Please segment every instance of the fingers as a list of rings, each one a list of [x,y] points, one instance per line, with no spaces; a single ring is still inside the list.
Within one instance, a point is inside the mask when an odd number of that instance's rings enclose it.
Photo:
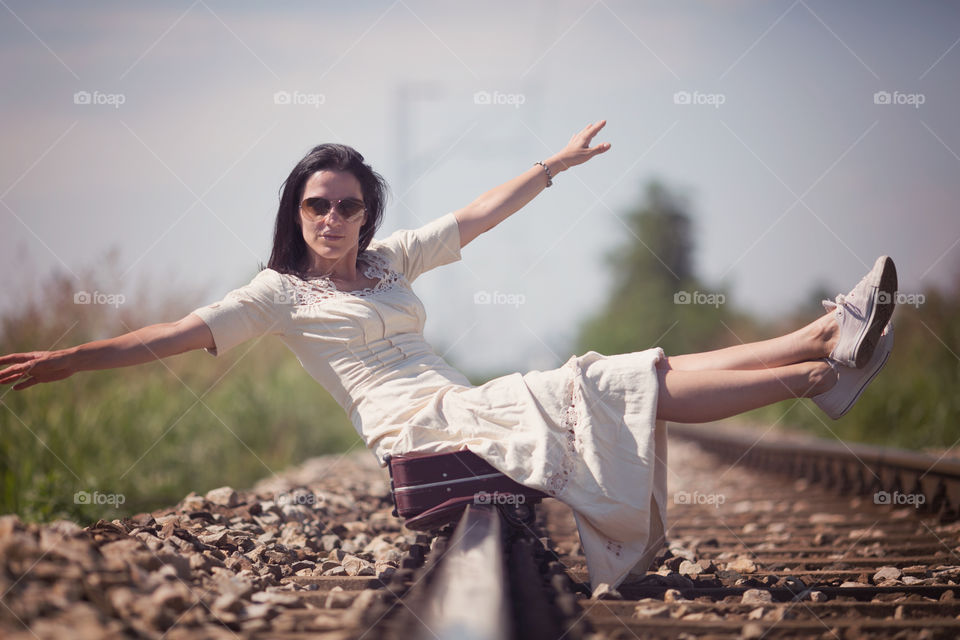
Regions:
[[[611,144],[607,142],[604,142],[590,149],[589,148],[590,157],[597,155],[606,151],[610,149]]]
[[[16,363],[27,361],[33,359],[37,355],[34,353],[15,353],[4,356],[0,356],[0,365]]]
[[[591,159],[596,156],[605,152],[610,148],[610,143],[602,143],[594,147],[584,150],[586,157],[584,161]]]
[[[27,372],[25,368],[11,368],[0,373],[0,384],[7,384],[23,377]]]
[[[37,384],[41,381],[35,378],[31,378],[12,387],[13,390],[18,391],[28,388]]]
[[[580,135],[583,147],[589,147],[590,143],[594,137],[606,124],[606,120],[602,120],[597,122],[587,125]]]
[[[0,384],[6,384],[20,378],[28,372],[36,364],[35,357],[30,354],[13,354],[5,358],[16,358],[6,360],[0,364],[17,361],[20,364],[15,364],[0,371]]]
[[[591,124],[586,127],[584,131],[587,136],[588,140],[593,138],[606,124],[606,120],[602,120]]]

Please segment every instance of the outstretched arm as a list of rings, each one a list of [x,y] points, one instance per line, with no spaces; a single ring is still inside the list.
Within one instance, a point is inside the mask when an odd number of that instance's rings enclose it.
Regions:
[[[148,326],[111,339],[100,340],[61,350],[10,354],[0,357],[0,384],[16,382],[13,390],[22,390],[39,383],[61,380],[79,371],[114,368],[139,364],[200,348],[211,348],[215,347],[212,332],[202,319],[191,313],[179,321]]]
[[[461,249],[482,233],[492,228],[524,206],[547,186],[547,174],[542,166],[536,164],[522,174],[505,183],[486,192],[465,207],[454,212],[460,231]],[[599,130],[606,124],[605,119],[587,126],[573,136],[565,148],[544,161],[553,176],[573,166],[583,163],[610,148],[610,143],[602,143],[590,148],[590,142]]]

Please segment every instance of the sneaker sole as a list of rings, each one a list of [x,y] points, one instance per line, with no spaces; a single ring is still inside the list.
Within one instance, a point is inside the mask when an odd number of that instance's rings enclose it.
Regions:
[[[892,316],[895,306],[895,299],[898,283],[895,265],[890,257],[885,255],[877,289],[875,293],[871,319],[868,327],[857,348],[854,360],[856,368],[863,368],[869,361],[872,356],[882,332]]]
[[[871,381],[875,378],[884,366],[889,357],[892,352],[892,343],[890,347],[884,355],[883,359],[870,376],[863,381],[863,383],[855,395],[850,401],[835,417],[831,416],[834,419],[838,419],[847,413],[857,401]]]

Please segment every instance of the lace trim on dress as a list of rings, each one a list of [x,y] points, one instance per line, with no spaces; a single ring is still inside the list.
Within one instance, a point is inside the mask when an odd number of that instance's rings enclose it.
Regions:
[[[307,305],[316,304],[327,300],[354,297],[365,297],[394,287],[401,279],[401,275],[390,267],[386,259],[378,254],[365,252],[358,262],[366,262],[362,266],[363,276],[369,278],[378,278],[376,286],[350,291],[338,290],[329,277],[325,276],[316,276],[305,278],[284,274],[293,287],[293,305]]]
[[[581,444],[577,431],[579,419],[578,406],[583,403],[578,392],[577,379],[579,372],[578,365],[572,360],[567,363],[571,371],[568,385],[565,393],[563,413],[561,417],[560,425],[564,432],[564,442],[565,446],[561,463],[561,468],[548,477],[546,483],[546,489],[553,497],[557,497],[565,488],[574,469],[575,459],[579,457]]]
[[[619,557],[621,555],[623,546],[622,543],[612,540],[608,539],[605,544],[606,550],[614,554]]]

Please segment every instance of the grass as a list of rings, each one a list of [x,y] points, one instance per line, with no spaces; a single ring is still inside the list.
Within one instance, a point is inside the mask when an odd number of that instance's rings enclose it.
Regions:
[[[833,421],[823,415],[811,401],[788,401],[745,414],[751,419],[768,423],[778,422],[786,427],[803,429],[822,437],[942,453],[951,451],[960,441],[960,394],[960,325],[956,322],[960,314],[960,293],[929,289],[923,293],[923,304],[900,304],[894,314],[895,346],[888,362],[851,410],[839,420]]]
[[[203,492],[219,486],[249,487],[261,478],[311,456],[364,446],[344,412],[278,339],[270,336],[242,344],[218,359],[200,350],[135,367],[79,373],[63,381],[37,385],[21,392],[7,385],[0,389],[0,513],[13,512],[28,520],[43,521],[65,518],[83,522],[116,518],[173,504],[192,491]],[[119,306],[74,304],[75,281],[57,274],[33,290],[43,292],[0,319],[0,354],[63,347],[121,334],[146,325],[175,320],[208,301],[187,294],[147,295]],[[94,270],[81,275],[87,291],[116,291],[109,278]]]

